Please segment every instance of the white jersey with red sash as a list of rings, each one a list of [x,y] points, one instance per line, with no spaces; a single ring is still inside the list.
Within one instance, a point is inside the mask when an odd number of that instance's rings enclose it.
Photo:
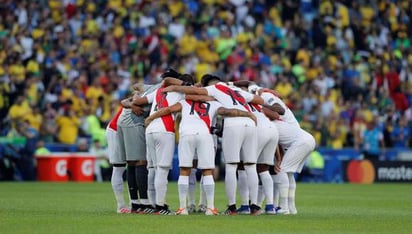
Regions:
[[[295,125],[299,127],[301,127],[300,126],[293,113],[292,112],[280,98],[269,92],[263,92],[260,96],[263,98],[266,105],[273,105],[276,103],[280,105],[281,107],[285,109],[285,111],[284,115],[280,115],[280,120],[287,123]]]
[[[213,97],[225,107],[228,108],[232,108],[250,112],[250,109],[248,103],[255,97],[251,94],[242,90],[234,90],[224,83],[220,82],[214,85],[205,87],[208,93],[208,95]],[[225,126],[229,126],[250,125],[255,125],[253,121],[249,118],[245,117],[225,117]]]
[[[123,107],[120,107],[118,111],[116,113],[112,120],[109,122],[108,127],[109,128],[115,131],[117,131],[117,122],[123,110]]]
[[[196,102],[188,100],[181,100],[180,103],[182,107],[182,118],[179,129],[179,136],[186,135],[190,135],[198,133],[199,134],[211,134],[211,124],[217,113],[218,108],[222,107],[222,104],[216,101],[206,102]]]
[[[160,88],[147,95],[148,102],[152,104],[150,115],[162,108],[168,107],[178,102],[184,98],[184,94],[174,92],[166,93],[162,92],[163,88]],[[167,115],[160,118],[154,119],[146,129],[146,133],[157,132],[169,132],[174,133],[175,129],[174,128],[174,115]]]

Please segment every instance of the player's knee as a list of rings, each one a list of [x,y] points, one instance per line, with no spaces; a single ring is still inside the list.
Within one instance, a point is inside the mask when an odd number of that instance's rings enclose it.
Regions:
[[[191,171],[191,168],[189,167],[180,167],[180,175],[185,176],[189,176]]]

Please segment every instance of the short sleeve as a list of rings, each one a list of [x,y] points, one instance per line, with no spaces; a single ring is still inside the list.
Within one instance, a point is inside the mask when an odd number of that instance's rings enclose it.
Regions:
[[[206,95],[211,96],[215,96],[216,92],[216,87],[214,86],[206,86],[208,87],[204,87],[207,91],[208,94]]]
[[[156,93],[157,90],[154,91],[150,93],[145,96],[147,98],[148,102],[149,103],[153,103]]]
[[[254,95],[250,93],[243,90],[240,90],[240,89],[236,91],[244,98],[246,102],[251,102],[253,100],[254,96]]]

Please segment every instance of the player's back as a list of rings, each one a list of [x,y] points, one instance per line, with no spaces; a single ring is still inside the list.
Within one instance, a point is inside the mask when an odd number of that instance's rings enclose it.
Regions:
[[[180,93],[174,92],[167,93],[163,93],[163,88],[161,87],[151,93],[147,95],[149,103],[152,103],[150,114],[156,113],[159,109],[171,106],[183,99],[184,95]],[[160,118],[154,119],[146,129],[146,133],[157,132],[174,132],[174,119],[175,119],[174,115],[167,115]]]
[[[247,103],[253,99],[253,95],[247,92],[240,90],[234,90],[225,84],[220,82],[214,85],[205,87],[208,91],[208,95],[213,97],[219,102],[226,108],[236,109],[250,112],[250,109]],[[249,118],[245,117],[225,117],[225,126],[229,126],[242,125],[246,124],[249,125],[254,125],[254,121]]]
[[[179,128],[179,135],[181,136],[185,135],[200,134],[211,134],[211,126],[213,121],[217,114],[217,110],[222,106],[219,102],[215,101],[204,102],[200,102],[188,100],[181,100],[180,103],[182,107],[182,117],[181,122]]]
[[[292,111],[290,110],[282,100],[273,94],[268,92],[263,92],[261,95],[261,96],[264,100],[265,104],[270,105],[272,105],[276,103],[280,105],[285,111],[286,112],[282,115],[280,115],[280,119],[279,120],[287,123],[295,125],[299,127],[301,127],[300,126]]]

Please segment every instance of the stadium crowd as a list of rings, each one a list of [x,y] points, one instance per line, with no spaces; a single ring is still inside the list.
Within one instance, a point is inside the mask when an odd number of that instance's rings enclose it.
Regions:
[[[219,0],[148,1],[140,0],[52,0],[22,1],[5,0],[0,7],[0,98],[1,136],[24,136],[19,128],[28,123],[42,141],[48,143],[76,144],[80,137],[91,137],[105,144],[104,129],[134,82],[152,84],[161,82],[160,75],[167,67],[172,67],[183,73],[193,74],[198,82],[203,74],[214,73],[226,81],[249,80],[278,92],[295,114],[303,128],[314,135],[318,145],[334,148],[353,147],[361,149],[373,140],[364,137],[363,132],[374,129],[382,134],[385,147],[411,147],[412,99],[412,49],[411,45],[412,25],[412,3],[408,1],[386,0],[300,0],[271,1]]]

